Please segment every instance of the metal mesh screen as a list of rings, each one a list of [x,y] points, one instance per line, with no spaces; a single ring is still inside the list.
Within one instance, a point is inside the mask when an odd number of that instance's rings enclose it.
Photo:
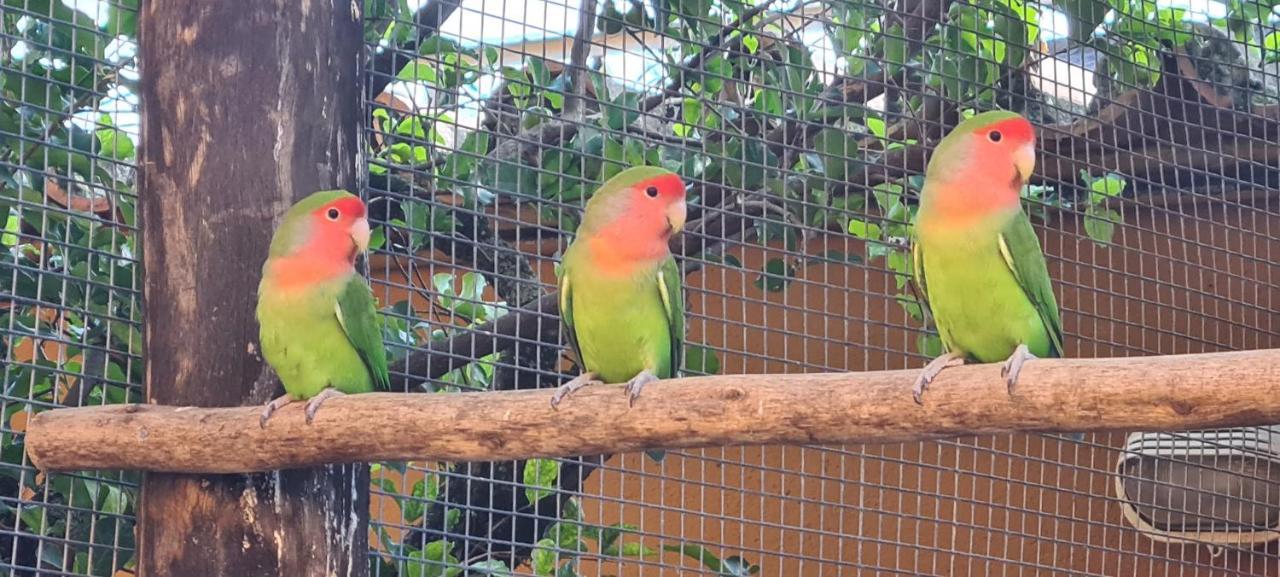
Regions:
[[[0,563],[5,575],[114,575],[133,566],[136,473],[43,475],[30,466],[23,452],[23,433],[30,414],[55,407],[141,401],[141,302],[134,187],[134,149],[138,131],[135,51],[136,0],[64,3],[58,0],[12,0],[0,7],[0,226],[0,347],[3,420],[0,424]]]
[[[368,268],[384,311],[397,388],[415,392],[552,387],[577,373],[565,353],[554,297],[555,268],[592,189],[623,166],[652,163],[676,170],[690,183],[690,222],[677,244],[687,303],[686,375],[918,368],[940,348],[907,284],[906,241],[928,149],[964,116],[997,106],[1023,112],[1040,127],[1039,171],[1026,195],[1062,305],[1070,357],[1145,355],[1275,347],[1280,164],[1280,43],[1272,2],[905,0],[883,2],[679,1],[570,3],[484,0],[368,1],[363,4],[370,60],[366,81],[369,187],[377,248]],[[1078,443],[1054,436],[1003,436],[889,445],[723,449],[670,452],[660,464],[641,454],[491,463],[382,463],[373,472],[371,573],[378,576],[493,575],[1267,575],[1280,573],[1280,451],[1270,428],[1176,434],[1093,435]],[[11,0],[0,11],[0,338],[3,348],[0,437],[0,566],[10,575],[124,575],[133,570],[135,474],[40,475],[25,461],[21,436],[30,413],[55,407],[139,401],[142,369],[134,187],[136,1]]]
[[[1114,1],[1041,3],[1000,0],[543,2],[431,0],[367,5],[369,198],[378,226],[370,276],[392,326],[387,335],[400,388],[422,392],[552,387],[577,373],[562,344],[554,298],[556,266],[593,188],[625,166],[649,163],[678,171],[690,185],[690,224],[674,247],[684,269],[688,326],[685,374],[842,371],[919,367],[940,348],[908,286],[907,238],[928,151],[961,118],[994,107],[1021,111],[1040,127],[1039,170],[1026,196],[1064,312],[1068,356],[1129,356],[1275,347],[1277,232],[1278,38],[1271,3]],[[1054,436],[1010,436],[871,446],[716,449],[670,453],[661,464],[633,454],[549,461],[381,464],[375,471],[372,562],[375,575],[533,574],[538,575],[1255,575],[1279,573],[1280,459],[1267,428],[1177,435],[1093,435],[1078,443]]]

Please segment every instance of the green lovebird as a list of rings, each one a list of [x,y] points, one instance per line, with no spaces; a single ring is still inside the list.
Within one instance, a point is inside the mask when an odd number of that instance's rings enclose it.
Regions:
[[[677,174],[657,167],[636,167],[624,170],[603,184],[588,202],[575,239],[563,255],[559,283],[559,308],[570,344],[584,372],[561,387],[551,401],[553,408],[572,392],[593,383],[625,384],[632,405],[645,384],[659,379],[676,377],[681,364],[684,336],[684,310],[681,273],[669,249],[669,238],[682,229],[686,218],[685,187]],[[658,460],[660,453],[650,452]]]
[[[266,404],[259,423],[264,427],[275,411],[295,400],[309,400],[304,411],[309,424],[325,399],[344,394],[370,392],[376,387],[389,390],[388,368],[375,301],[369,286],[354,267],[357,255],[366,251],[371,233],[364,204],[357,196],[342,190],[316,192],[291,207],[273,236],[259,289],[257,310],[262,354],[281,378],[286,394]]]
[[[916,281],[923,293],[947,352],[928,364],[915,383],[913,394],[918,404],[931,381],[945,368],[962,364],[968,359],[984,363],[1003,361],[1002,374],[1012,395],[1024,361],[1038,357],[1061,357],[1063,353],[1063,329],[1046,264],[1030,220],[1020,206],[1020,193],[1035,168],[1035,135],[1033,126],[1023,117],[1013,112],[991,111],[967,119],[939,143],[928,165],[914,232],[913,252]]]

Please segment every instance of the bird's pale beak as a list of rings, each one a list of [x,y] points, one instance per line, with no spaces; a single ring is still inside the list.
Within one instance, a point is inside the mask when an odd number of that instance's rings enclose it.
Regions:
[[[358,218],[352,225],[349,234],[356,245],[359,253],[367,253],[371,235],[371,231],[369,223],[366,218]]]
[[[1036,164],[1036,150],[1034,142],[1030,142],[1017,149],[1014,155],[1014,161],[1016,169],[1021,180],[1024,183],[1028,182],[1034,172]]]
[[[672,230],[672,234],[681,232],[686,222],[687,214],[687,208],[685,200],[681,200],[668,206],[666,213],[666,217]]]

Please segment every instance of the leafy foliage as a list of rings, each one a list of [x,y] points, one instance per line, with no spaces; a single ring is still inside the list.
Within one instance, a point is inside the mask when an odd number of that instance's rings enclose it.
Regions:
[[[48,571],[107,576],[132,565],[136,474],[38,476],[24,460],[22,431],[29,415],[52,407],[141,401],[141,336],[134,172],[136,127],[127,125],[137,102],[132,96],[137,79],[132,38],[136,25],[136,0],[104,4],[96,15],[56,0],[6,0],[0,15],[0,225],[0,256],[7,299],[0,300],[0,355],[3,359],[4,433],[0,434],[0,492],[8,505],[0,509],[0,525],[7,528],[2,547],[17,565]],[[20,536],[46,537],[84,545],[37,548],[37,541]]]
[[[748,3],[681,0],[602,2],[595,24],[600,33],[660,33],[667,41],[648,50],[642,74],[593,61],[578,81],[556,61],[419,33],[406,0],[364,0],[365,40],[379,49],[410,45],[418,58],[393,71],[396,98],[372,107],[367,157],[370,181],[403,184],[396,194],[379,198],[381,219],[371,244],[381,252],[410,256],[436,251],[456,257],[461,244],[496,245],[475,222],[515,206],[529,210],[549,238],[575,232],[581,207],[596,184],[631,165],[665,166],[690,181],[691,233],[720,230],[721,234],[683,257],[749,273],[756,291],[786,292],[811,264],[854,263],[882,267],[893,278],[896,301],[914,322],[924,325],[923,308],[910,288],[909,242],[921,169],[883,170],[912,150],[933,145],[940,124],[974,110],[1010,105],[1006,94],[1040,54],[1044,16],[1038,4],[1021,0],[971,0],[937,3],[943,10],[922,26],[881,2],[791,2],[760,10]],[[92,15],[59,0],[3,0],[0,27],[0,244],[13,297],[0,304],[0,346],[4,347],[5,432],[0,433],[0,491],[19,506],[0,510],[0,524],[24,535],[54,536],[103,547],[132,548],[133,477],[38,476],[23,463],[20,416],[49,406],[136,402],[142,374],[134,169],[136,128],[125,120],[135,108],[137,0],[114,0]],[[471,273],[402,271],[422,299],[384,303],[385,335],[395,363],[414,350],[500,318],[524,305],[499,286],[505,271],[472,263]],[[1153,86],[1159,79],[1160,51],[1185,46],[1197,36],[1187,12],[1148,0],[1106,0],[1113,13],[1090,42],[1108,53],[1104,76],[1124,86]],[[632,526],[590,527],[569,498],[530,556],[538,575],[576,575],[576,552],[640,558],[658,552],[641,545]],[[1078,211],[1091,239],[1111,243],[1122,218],[1111,199],[1134,192],[1126,174],[1082,175],[1070,186],[1032,186],[1026,192],[1033,214],[1043,220],[1050,210]],[[1207,20],[1249,50],[1248,61],[1280,62],[1280,36],[1269,26],[1277,1],[1229,0],[1225,13]],[[383,551],[400,562],[374,558],[385,575],[457,575],[470,560],[441,540],[411,551],[382,534]],[[46,548],[32,563],[47,569],[103,576],[130,565],[128,555],[103,555],[99,547]],[[494,353],[422,383],[426,391],[490,390],[509,355]],[[405,488],[375,474],[375,489],[396,497],[407,522],[422,521],[441,495],[442,476],[435,473]],[[526,502],[542,501],[559,490],[561,462],[534,459],[518,472]],[[687,555],[718,575],[750,575],[759,569],[739,557],[720,558],[693,544],[663,544],[660,550]],[[850,235],[863,243],[861,253],[808,254],[814,232]],[[723,368],[713,348],[690,343],[684,369],[693,374],[715,374]],[[504,576],[515,569],[495,559],[467,564],[468,572]],[[936,335],[920,334],[916,347],[930,357],[941,349]],[[828,40],[835,62],[823,63],[810,31]],[[805,12],[814,26],[791,27],[780,15]],[[576,90],[584,96],[581,117],[566,118]],[[1061,2],[1077,21],[1089,21],[1080,2]],[[765,259],[747,259],[737,248],[765,251]],[[459,522],[456,508],[446,514],[446,529]]]

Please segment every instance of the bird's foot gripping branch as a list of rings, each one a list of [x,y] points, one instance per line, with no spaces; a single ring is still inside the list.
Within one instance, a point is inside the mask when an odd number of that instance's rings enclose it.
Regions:
[[[553,389],[488,393],[410,394],[373,393],[332,398],[311,424],[306,424],[301,404],[280,409],[264,429],[259,425],[260,407],[206,408],[127,405],[49,410],[31,418],[25,445],[33,463],[44,470],[134,470],[197,473],[255,472],[336,463],[421,460],[482,461],[733,445],[887,442],[1003,432],[1160,431],[1262,425],[1280,422],[1280,349],[1254,351],[1114,359],[1050,359],[1026,361],[1017,390],[1010,397],[998,363],[950,368],[938,376],[921,406],[910,395],[917,370],[851,373],[717,376],[665,380],[649,384],[633,407],[622,387],[586,387],[554,409],[550,403]]]

